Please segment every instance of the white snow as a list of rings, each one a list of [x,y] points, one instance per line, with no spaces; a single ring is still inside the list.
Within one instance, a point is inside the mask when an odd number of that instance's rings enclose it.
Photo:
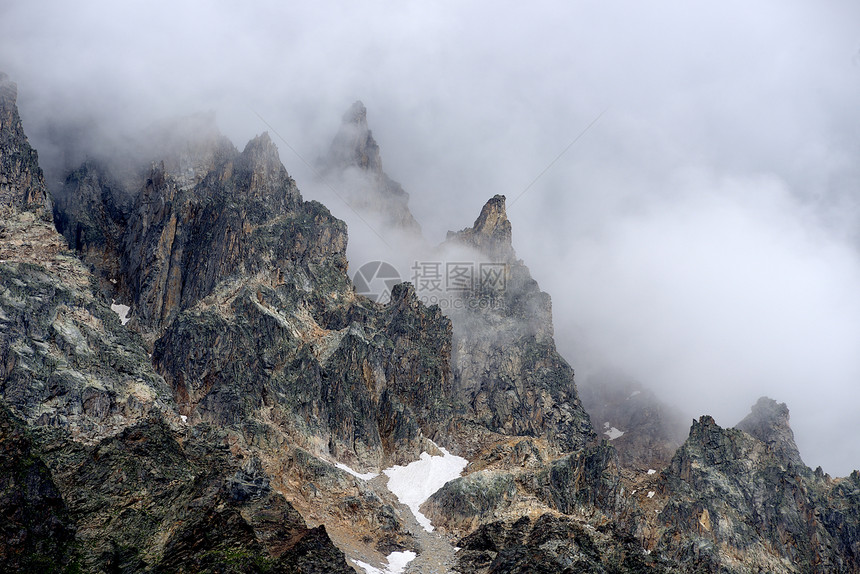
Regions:
[[[652,475],[656,473],[657,471],[654,469],[648,469],[647,473],[648,475]]]
[[[655,491],[649,491],[647,495],[648,499],[653,498],[654,494],[655,496]]]
[[[634,391],[629,395],[628,399],[632,398],[642,393],[640,392],[642,391],[637,390],[635,391]]]
[[[419,508],[429,497],[450,481],[458,478],[468,463],[466,459],[451,454],[443,448],[439,447],[444,456],[432,456],[425,452],[421,454],[420,459],[405,466],[396,465],[383,471],[389,477],[388,488],[398,499],[401,503],[408,506],[419,523],[424,529],[431,533],[434,529],[429,519],[420,512]]]
[[[415,552],[407,551],[395,552],[388,555],[387,560],[388,566],[383,570],[379,569],[361,561],[355,560],[355,563],[364,570],[366,574],[401,574],[409,562],[411,562],[416,556]]]
[[[356,477],[366,481],[374,478],[380,474],[378,473],[360,473],[356,471],[344,464],[340,463],[336,463],[335,466],[340,469]]]
[[[622,436],[623,436],[624,432],[614,427],[611,427],[603,433],[608,437],[609,440],[613,440]]]
[[[180,418],[183,423],[187,423],[187,416],[185,415],[180,415]]]
[[[125,305],[116,303],[112,300],[111,309],[118,315],[122,325],[124,325],[130,320],[127,316],[129,311],[130,311],[130,307]]]

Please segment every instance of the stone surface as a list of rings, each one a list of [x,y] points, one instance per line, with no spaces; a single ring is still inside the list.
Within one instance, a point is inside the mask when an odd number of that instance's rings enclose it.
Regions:
[[[750,413],[734,427],[743,431],[769,446],[777,457],[781,458],[789,465],[801,468],[805,467],[794,439],[794,435],[789,423],[789,411],[786,404],[777,402],[767,397],[761,397],[753,407]]]
[[[15,207],[19,209],[32,210],[49,218],[51,204],[43,173],[38,163],[38,154],[30,145],[24,132],[17,106],[17,85],[4,73],[0,72],[0,207]]]
[[[720,428],[710,416],[703,416],[691,426],[689,437],[660,478],[658,494],[663,501],[656,520],[657,537],[655,550],[676,560],[681,564],[700,563],[703,572],[858,572],[856,535],[858,520],[856,475],[837,481],[800,465],[771,445],[740,430]],[[764,437],[782,433],[786,430],[787,410],[767,398],[754,407],[755,427]],[[776,413],[767,427],[761,415]]]

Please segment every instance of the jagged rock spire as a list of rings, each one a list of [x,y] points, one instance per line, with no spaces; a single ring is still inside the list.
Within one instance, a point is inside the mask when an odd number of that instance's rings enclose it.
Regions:
[[[513,262],[516,258],[512,245],[512,226],[506,215],[505,200],[505,195],[494,195],[483,207],[480,214],[471,228],[467,228],[457,232],[448,232],[448,240],[452,239],[474,247],[488,256],[495,261],[506,262]]]
[[[12,206],[18,209],[36,210],[50,213],[50,201],[43,174],[38,162],[38,154],[30,145],[23,129],[17,106],[17,85],[4,73],[0,72],[0,206]]]
[[[378,174],[382,174],[382,165],[379,147],[368,126],[366,106],[360,101],[356,101],[344,115],[342,121],[342,126],[331,147],[332,152],[342,167],[355,166]]]
[[[341,126],[330,147],[328,154],[321,161],[323,174],[345,197],[352,208],[382,218],[382,223],[396,231],[405,231],[420,237],[421,229],[408,207],[409,196],[398,182],[394,181],[384,172],[379,148],[367,123],[367,109],[361,101],[356,101],[343,116]]]
[[[747,433],[771,447],[779,457],[794,465],[804,466],[794,439],[794,435],[789,423],[789,410],[785,403],[778,403],[769,397],[761,397],[752,408],[750,413],[734,427]]]

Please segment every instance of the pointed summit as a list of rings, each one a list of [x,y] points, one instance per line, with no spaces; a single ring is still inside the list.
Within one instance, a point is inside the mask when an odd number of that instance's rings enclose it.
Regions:
[[[505,195],[494,195],[483,207],[480,214],[471,228],[467,228],[457,232],[448,232],[448,238],[472,246],[498,262],[512,262],[517,259],[512,246],[512,226],[506,215],[505,200]]]
[[[338,169],[343,170],[351,167],[355,167],[380,177],[384,176],[378,144],[374,139],[367,123],[367,109],[361,101],[356,101],[343,116],[341,128],[332,143],[325,164],[328,169]]]
[[[31,147],[23,129],[17,106],[17,85],[9,80],[5,73],[0,72],[0,206],[12,206],[18,209],[36,210],[50,213],[50,201],[42,170],[39,165],[37,152]]]
[[[330,147],[328,154],[321,161],[323,175],[335,188],[345,193],[347,201],[352,208],[368,214],[381,217],[384,227],[383,232],[388,230],[401,231],[420,236],[421,229],[408,207],[409,196],[398,182],[393,180],[384,172],[379,147],[368,126],[366,106],[360,101],[355,101],[343,116],[341,126]]]
[[[367,110],[364,104],[358,99],[343,116],[343,123],[345,124],[350,123],[366,127],[367,125]]]
[[[789,423],[789,410],[785,403],[778,403],[774,400],[767,397],[761,397],[752,408],[750,413],[734,427],[743,431],[771,447],[777,455],[793,465],[804,466]]]

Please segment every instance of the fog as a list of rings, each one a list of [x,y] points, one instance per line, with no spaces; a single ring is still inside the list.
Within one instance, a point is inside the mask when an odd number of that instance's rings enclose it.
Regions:
[[[19,105],[25,128],[55,188],[63,169],[98,150],[108,150],[156,120],[213,110],[222,130],[239,147],[260,131],[272,131],[283,161],[308,198],[321,188],[310,165],[326,150],[351,102],[362,99],[388,174],[411,194],[410,206],[430,242],[442,242],[446,230],[470,226],[486,200],[498,192],[507,196],[515,249],[552,298],[558,346],[585,385],[590,372],[609,366],[640,380],[693,416],[709,412],[723,426],[735,425],[763,393],[788,404],[803,460],[838,476],[860,466],[860,192],[860,4],[853,2],[689,2],[457,3],[327,3],[145,2],[38,3],[7,0],[0,8],[0,68],[19,84]],[[377,236],[363,221],[350,221],[350,238]],[[328,198],[333,213],[349,219],[349,209]]]

